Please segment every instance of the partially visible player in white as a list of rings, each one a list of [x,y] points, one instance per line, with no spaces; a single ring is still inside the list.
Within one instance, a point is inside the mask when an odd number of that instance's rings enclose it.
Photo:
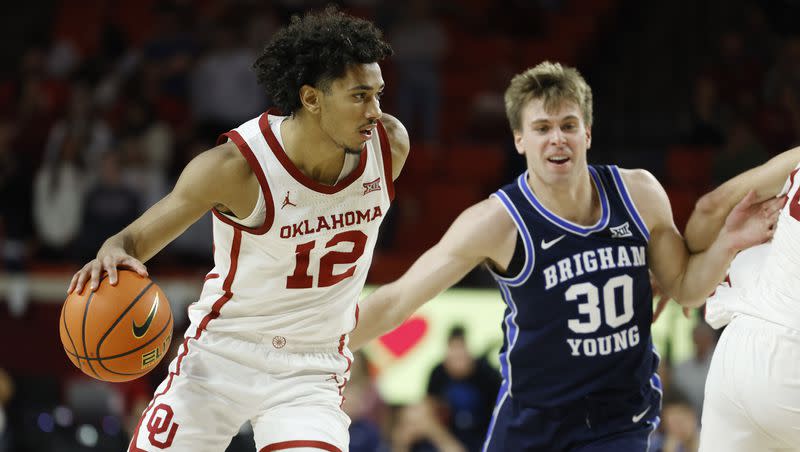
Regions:
[[[398,176],[410,147],[406,131],[397,120],[381,112],[379,100],[385,86],[378,63],[392,53],[373,24],[330,9],[296,19],[276,34],[253,66],[271,99],[288,117],[271,110],[220,136],[219,145],[192,160],[183,171],[172,192],[118,234],[105,241],[96,258],[75,274],[68,290],[82,291],[87,282],[94,291],[104,270],[114,285],[119,265],[146,275],[144,263],[210,209],[214,214],[214,267],[208,274],[199,300],[189,308],[190,325],[168,374],[141,417],[129,451],[223,451],[244,422],[251,421],[258,451],[294,450],[347,451],[349,419],[341,408],[352,359],[347,334],[355,328],[358,316],[357,302],[364,284],[381,223],[394,196],[393,180]]]
[[[706,384],[700,446],[700,451],[800,451],[800,177],[796,177],[800,168],[800,147],[785,152],[761,166],[735,177],[701,199],[687,227],[686,238],[690,247],[702,250],[720,223],[720,217],[750,190],[756,190],[761,199],[784,194],[788,200],[780,213],[772,242],[743,251],[732,262],[727,278],[707,301],[706,321],[717,329],[727,324],[714,353]]]

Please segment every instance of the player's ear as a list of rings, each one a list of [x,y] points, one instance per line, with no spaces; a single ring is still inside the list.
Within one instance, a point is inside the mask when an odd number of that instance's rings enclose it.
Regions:
[[[319,91],[315,88],[309,85],[301,86],[299,94],[301,102],[304,108],[308,111],[313,114],[319,113],[320,107],[320,101],[321,97]]]
[[[513,133],[514,139],[514,143],[518,153],[521,155],[525,154],[523,145],[522,140],[523,140],[523,136],[522,131],[514,130]]]
[[[587,150],[590,149],[591,145],[592,134],[591,133],[591,128],[590,126],[586,128],[586,148]]]

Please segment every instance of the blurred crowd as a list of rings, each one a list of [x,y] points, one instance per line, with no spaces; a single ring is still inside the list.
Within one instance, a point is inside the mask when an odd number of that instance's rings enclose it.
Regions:
[[[6,277],[5,303],[16,317],[23,314],[29,301],[25,275],[55,266],[69,272],[93,256],[100,244],[168,192],[181,169],[195,155],[213,146],[218,135],[263,112],[271,105],[249,69],[261,47],[291,15],[329,2],[312,0],[238,1],[147,0],[99,2],[51,2],[36,29],[18,31],[13,64],[4,65],[0,75],[0,276]],[[547,57],[585,68],[595,92],[608,88],[594,83],[591,74],[608,69],[591,56],[613,51],[602,47],[628,10],[647,6],[621,0],[408,1],[349,0],[339,2],[345,10],[375,21],[385,32],[397,53],[382,66],[388,88],[384,109],[398,116],[409,129],[413,143],[411,157],[398,184],[399,198],[381,238],[371,282],[381,282],[393,277],[438,237],[457,213],[524,168],[515,153],[505,118],[502,94],[512,74]],[[720,182],[800,142],[800,38],[786,23],[786,12],[769,5],[742,0],[732,3],[729,20],[704,37],[711,51],[693,67],[680,68],[693,74],[672,136],[654,144],[651,155],[637,159],[665,183],[681,228],[698,196]],[[488,358],[471,356],[464,344],[465,330],[456,327],[449,336],[447,354],[431,374],[426,398],[410,406],[386,406],[374,385],[374,371],[363,356],[356,360],[344,407],[352,418],[352,451],[479,451],[500,381]],[[0,362],[0,426],[0,451],[57,450],[119,450],[163,372],[127,384],[108,385],[78,377],[62,380]],[[663,352],[661,374],[665,386],[663,422],[653,439],[654,451],[696,451],[705,376],[718,334],[700,320],[693,332],[694,357],[679,363]],[[151,265],[182,268],[211,266],[211,219],[206,216],[160,254]],[[252,450],[246,427],[228,450]],[[593,135],[601,137],[610,122],[627,120],[627,116],[598,120]],[[606,163],[609,150],[593,149],[589,160]],[[415,244],[402,239],[414,230]],[[445,195],[451,203],[431,202]],[[601,104],[594,110],[606,116]]]

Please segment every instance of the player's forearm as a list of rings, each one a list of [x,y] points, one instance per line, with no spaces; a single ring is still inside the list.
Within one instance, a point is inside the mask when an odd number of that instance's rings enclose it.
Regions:
[[[398,291],[390,284],[379,288],[359,303],[359,318],[357,327],[350,333],[349,346],[350,350],[356,350],[372,340],[390,331],[398,326],[414,312],[412,308],[403,309],[402,303],[398,298]]]
[[[743,173],[726,182],[714,190],[701,197],[698,201],[687,224],[684,236],[689,249],[693,252],[701,252],[710,246],[723,226],[727,216],[737,203],[751,190],[755,191],[759,202],[777,195],[787,176],[800,160],[800,146],[786,151],[771,159],[764,164]]]
[[[702,252],[708,248],[715,240],[724,223],[726,217],[732,206],[728,205],[730,201],[725,202],[726,198],[730,198],[731,195],[726,195],[727,187],[723,186],[703,196],[698,200],[685,228],[684,237],[689,250],[694,253]]]
[[[701,253],[691,255],[688,260],[686,269],[681,280],[680,288],[673,296],[678,303],[686,307],[696,307],[701,306],[716,287],[724,278],[727,269],[738,251],[731,243],[724,230],[707,250]]]

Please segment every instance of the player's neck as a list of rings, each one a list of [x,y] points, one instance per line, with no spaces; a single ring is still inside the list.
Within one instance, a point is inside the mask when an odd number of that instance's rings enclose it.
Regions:
[[[328,185],[334,185],[341,173],[344,162],[345,154],[343,149],[334,143],[313,118],[308,117],[301,112],[293,117],[289,117],[280,125],[280,131],[284,146],[284,150],[291,161],[303,174],[316,181]]]
[[[588,170],[577,174],[572,178],[566,179],[553,183],[548,183],[537,177],[534,171],[529,172],[528,184],[538,199],[548,210],[562,218],[577,224],[587,226],[596,223],[601,215],[599,197]]]

